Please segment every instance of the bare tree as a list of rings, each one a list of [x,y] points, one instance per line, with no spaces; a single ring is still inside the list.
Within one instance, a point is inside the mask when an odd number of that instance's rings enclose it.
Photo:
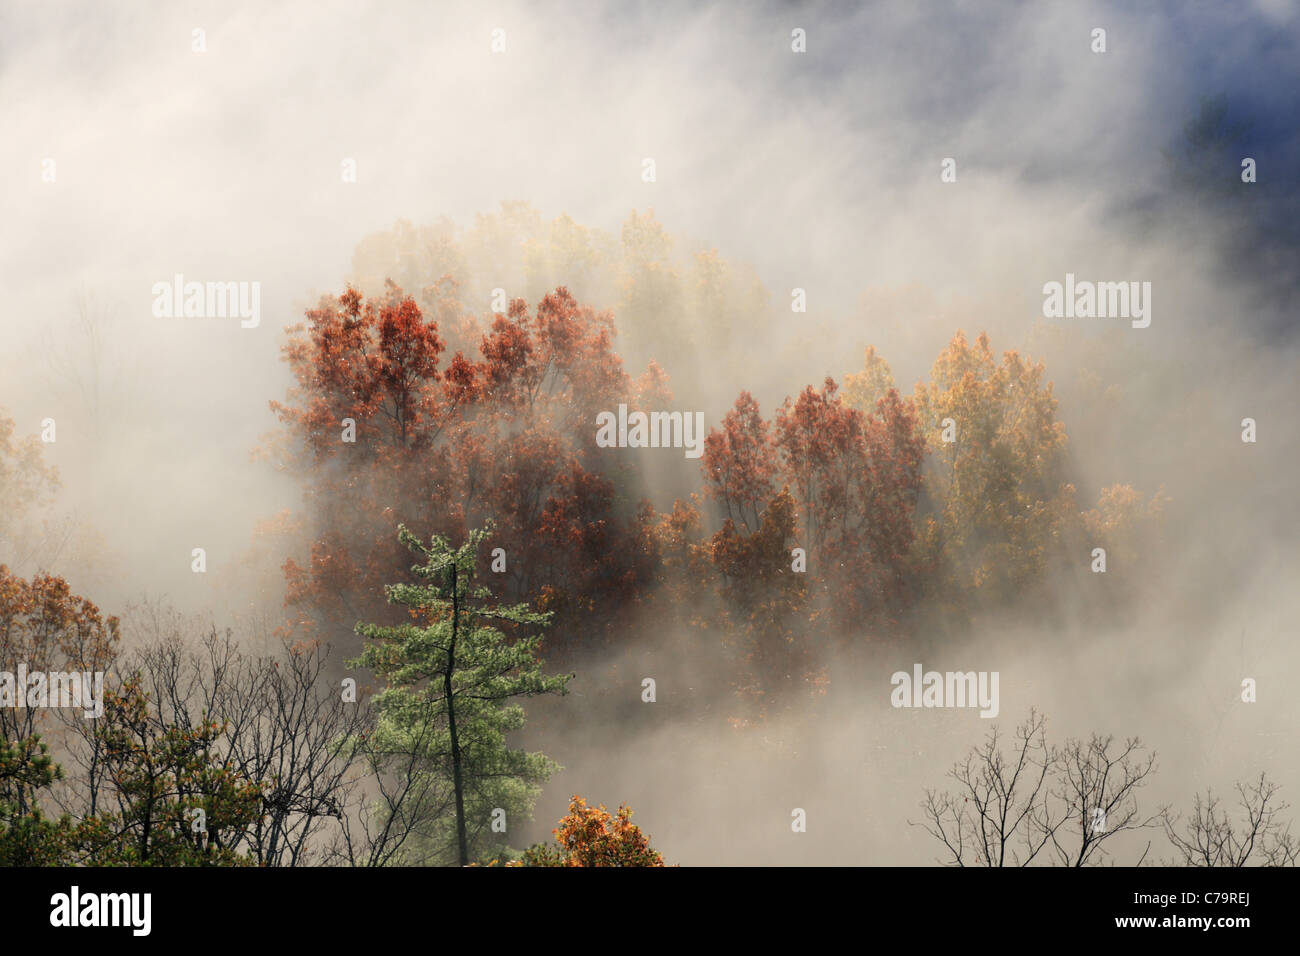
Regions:
[[[428,773],[428,740],[434,736],[436,728],[432,719],[426,719],[407,750],[402,752],[374,746],[370,734],[363,733],[351,741],[357,774],[363,784],[350,791],[358,796],[357,805],[341,817],[341,832],[325,856],[328,862],[352,866],[428,865],[438,855],[425,838],[425,822],[454,812],[454,791],[444,776]]]
[[[223,635],[212,629],[195,650],[184,639],[187,622],[173,614],[146,608],[146,629],[152,629],[154,639],[123,662],[122,673],[139,672],[155,719],[162,725],[191,730],[210,720],[226,725],[222,748],[213,758],[241,779],[263,785],[263,814],[242,836],[243,849],[264,866],[295,866],[319,861],[333,841],[326,828],[345,832],[344,815],[356,782],[357,755],[347,742],[371,725],[369,705],[344,699],[340,688],[324,678],[329,651],[319,646],[282,647],[280,654],[254,656],[241,652],[228,629]],[[66,787],[60,802],[62,808],[79,815],[94,814],[107,791],[101,747],[90,721],[69,722],[80,741],[69,757],[81,770],[75,791]]]
[[[1240,824],[1234,823],[1227,809],[1220,809],[1220,800],[1210,791],[1196,795],[1193,812],[1180,832],[1177,826],[1179,818],[1164,814],[1164,829],[1177,854],[1172,864],[1199,867],[1244,867],[1253,863],[1265,866],[1295,866],[1300,855],[1300,842],[1290,834],[1290,823],[1283,824],[1277,817],[1290,806],[1275,799],[1279,788],[1262,773],[1255,784],[1236,784],[1242,816]]]
[[[950,856],[949,866],[1025,866],[1039,855],[1063,821],[1063,817],[1055,817],[1048,801],[1048,777],[1056,758],[1046,745],[1045,717],[1032,710],[1028,719],[1016,727],[1014,747],[1006,756],[999,745],[999,732],[996,726],[989,731],[985,741],[947,773],[958,785],[957,793],[939,793],[928,789],[923,807],[928,822],[920,825],[945,846]]]
[[[263,814],[247,835],[248,848],[262,866],[292,866],[310,862],[321,849],[312,840],[328,821],[340,822],[354,758],[345,741],[369,724],[369,709],[365,703],[345,701],[339,688],[322,680],[329,652],[321,646],[287,648],[277,657],[240,654],[228,631],[221,637],[214,630],[204,639],[201,654],[194,655],[181,669],[177,667],[175,646],[154,648],[149,659],[157,693],[182,726],[207,716],[227,723],[228,749],[224,756],[225,764],[242,778],[264,784]],[[184,687],[184,697],[175,691]]]
[[[1070,739],[1061,749],[1048,747],[1044,717],[1035,710],[1015,730],[1015,742],[1008,755],[1000,747],[997,727],[947,774],[958,786],[956,792],[927,791],[922,807],[927,821],[919,825],[946,847],[949,866],[1026,866],[1036,861],[1072,866],[1096,865],[1107,855],[1104,844],[1119,833],[1160,825],[1161,812],[1145,819],[1139,813],[1135,794],[1155,768],[1155,754],[1143,755],[1141,742],[1133,737],[1116,749],[1114,738],[1095,735],[1086,743]]]
[[[128,328],[123,318],[124,310],[119,302],[99,291],[81,285],[73,292],[71,312],[68,316],[43,328],[39,344],[29,357],[35,367],[43,368],[56,394],[69,396],[77,413],[84,418],[91,454],[98,455],[106,429],[132,402],[131,390],[141,362],[124,335]]]
[[[1052,848],[1059,865],[1079,867],[1101,861],[1107,854],[1105,844],[1120,833],[1158,826],[1166,807],[1145,818],[1139,812],[1136,794],[1155,770],[1156,758],[1154,753],[1143,755],[1143,746],[1139,738],[1129,738],[1117,747],[1115,737],[1093,734],[1087,743],[1071,738],[1057,755],[1057,783],[1053,795],[1064,807],[1066,816],[1076,826],[1060,828],[1052,834]],[[1137,865],[1141,865],[1146,855],[1145,850]]]
[[[1214,867],[1293,866],[1300,862],[1300,839],[1291,834],[1290,823],[1280,817],[1290,806],[1277,798],[1279,788],[1262,773],[1254,784],[1237,784],[1239,815],[1237,820],[1210,790],[1196,796],[1193,812],[1183,825],[1166,805],[1146,815],[1139,808],[1138,793],[1156,770],[1156,754],[1146,752],[1140,739],[1093,735],[1086,741],[1071,738],[1060,749],[1047,746],[1043,716],[1032,710],[1028,719],[1017,727],[1010,754],[1002,752],[997,727],[947,774],[959,785],[954,793],[928,790],[921,805],[927,820],[919,825],[946,848],[949,866],[1023,866],[1035,862],[1074,867],[1104,864],[1110,856],[1108,843],[1120,834],[1161,827],[1177,854],[1166,865]],[[1136,865],[1144,863],[1151,845],[1149,840]]]

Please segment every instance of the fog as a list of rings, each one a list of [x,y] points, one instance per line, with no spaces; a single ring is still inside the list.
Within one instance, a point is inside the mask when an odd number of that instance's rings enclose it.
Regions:
[[[1048,736],[1137,735],[1160,756],[1143,808],[1269,773],[1292,803],[1299,799],[1296,621],[1297,291],[1300,284],[1300,4],[1265,0],[1221,6],[894,4],[797,10],[778,4],[285,3],[45,4],[7,8],[0,33],[5,228],[0,235],[0,406],[27,436],[55,418],[58,440],[44,448],[64,483],[49,515],[67,542],[36,557],[109,612],[149,598],[220,624],[275,616],[285,555],[255,541],[256,524],[300,504],[302,490],[252,453],[277,426],[267,402],[285,397],[284,327],[357,276],[357,245],[401,220],[466,228],[512,199],[615,236],[631,211],[650,209],[684,250],[711,247],[760,278],[780,321],[709,375],[713,355],[667,372],[715,426],[742,388],[758,396],[765,411],[805,385],[861,370],[863,348],[875,344],[908,394],[959,328],[1044,362],[1059,401],[1081,505],[1113,482],[1169,494],[1162,561],[1118,568],[1142,595],[1122,625],[1101,630],[987,617],[964,632],[869,648],[831,663],[832,691],[812,710],[745,734],[730,729],[716,649],[686,646],[648,620],[623,653],[580,672],[571,697],[528,705],[540,728],[529,738],[566,767],[544,788],[531,833],[541,839],[575,792],[612,807],[626,801],[669,861],[687,864],[934,863],[938,848],[918,827],[920,798],[996,722],[1007,732],[1035,706],[1048,715]],[[890,707],[890,674],[920,662],[928,669],[1000,672],[1000,714]],[[1079,279],[1150,281],[1153,321],[1043,318],[1043,283]],[[155,317],[153,285],[179,274],[194,280],[261,282],[260,322]],[[698,463],[676,459],[647,494],[660,510],[697,481]],[[1229,124],[1189,153],[1188,132],[1206,102],[1223,104]],[[1116,862],[1136,862],[1146,838],[1116,845]],[[212,574],[191,574],[193,547],[205,547]],[[640,702],[641,677],[657,679],[657,703]],[[793,807],[808,810],[808,833],[791,833]],[[1242,158],[1257,160],[1258,182],[1241,183]],[[789,312],[792,289],[806,290],[807,313]],[[1245,677],[1258,680],[1258,702],[1240,702]],[[1258,443],[1241,442],[1245,417],[1258,421]],[[791,52],[792,29],[806,29],[807,53]],[[1106,53],[1089,49],[1094,27],[1106,29]],[[939,178],[946,157],[956,159],[956,182]],[[341,162],[353,159],[357,182],[341,182]],[[655,182],[642,181],[644,158],[655,159]],[[482,274],[484,289],[511,282]]]

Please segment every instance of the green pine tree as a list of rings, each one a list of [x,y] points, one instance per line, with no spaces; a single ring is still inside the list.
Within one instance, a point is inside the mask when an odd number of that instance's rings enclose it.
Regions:
[[[398,526],[399,539],[426,562],[411,569],[421,583],[386,586],[388,602],[408,608],[413,622],[392,627],[360,623],[355,630],[369,642],[361,656],[349,664],[370,668],[388,684],[375,698],[377,725],[364,742],[365,749],[405,775],[402,806],[388,805],[384,813],[402,816],[424,858],[468,865],[471,859],[505,847],[505,837],[493,821],[529,818],[540,786],[559,766],[545,755],[507,747],[506,734],[523,726],[526,714],[513,698],[565,692],[569,675],[543,676],[537,654],[541,633],[524,634],[511,641],[491,621],[536,628],[548,625],[552,614],[531,612],[527,604],[494,606],[490,589],[474,584],[476,555],[493,528],[489,521],[487,528],[474,530],[457,550],[438,535],[426,546],[403,526]]]
[[[162,707],[151,706],[142,675],[137,671],[124,679],[119,688],[105,692],[105,713],[95,726],[117,808],[82,819],[75,834],[78,848],[94,866],[252,866],[257,862],[245,846],[246,834],[263,814],[263,784],[241,777],[228,762],[223,741],[229,726],[209,719],[206,713],[197,723],[165,718]]]
[[[56,820],[47,819],[35,802],[36,795],[63,777],[62,770],[52,761],[47,747],[37,734],[27,738],[9,743],[0,738],[0,867],[69,865],[68,852],[72,823],[66,815]]]

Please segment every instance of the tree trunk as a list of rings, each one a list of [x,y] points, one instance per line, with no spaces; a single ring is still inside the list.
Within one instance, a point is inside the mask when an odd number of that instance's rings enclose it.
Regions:
[[[459,614],[457,576],[457,564],[453,561],[451,568],[451,582],[453,611],[452,634],[446,669],[444,673],[444,694],[446,698],[453,769],[453,779],[456,808],[456,819],[460,867],[469,866],[467,832],[465,818],[461,758],[457,732],[453,697],[452,676],[455,669]]]

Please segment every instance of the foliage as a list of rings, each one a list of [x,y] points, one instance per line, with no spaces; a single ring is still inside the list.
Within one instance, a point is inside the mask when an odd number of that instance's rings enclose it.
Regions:
[[[182,866],[219,866],[254,865],[254,858],[237,848],[262,813],[262,784],[242,778],[219,758],[219,748],[227,728],[214,720],[189,728],[165,722],[151,709],[138,673],[126,679],[118,689],[106,691],[105,715],[94,730],[102,745],[113,793],[106,802],[115,807],[83,820],[76,839],[91,865]]]
[[[650,846],[648,838],[630,819],[634,811],[622,804],[616,814],[610,814],[604,806],[590,807],[580,795],[572,795],[568,815],[560,819],[558,828],[554,830],[558,845],[539,844],[526,850],[520,865],[550,867],[661,867],[665,865],[661,854]]]
[[[427,320],[414,301],[392,286],[382,301],[366,300],[354,289],[308,313],[308,324],[294,329],[284,352],[298,383],[287,403],[272,403],[294,441],[284,449],[284,465],[302,477],[314,530],[308,563],[285,562],[289,604],[302,611],[293,625],[302,636],[362,618],[382,620],[381,585],[402,573],[404,557],[388,530],[399,521],[425,535],[465,536],[467,528],[492,518],[509,563],[502,582],[507,596],[556,611],[562,623],[583,617],[585,635],[611,634],[650,574],[645,514],[617,492],[626,464],[594,447],[595,412],[638,400],[613,346],[612,318],[581,306],[563,287],[544,297],[532,313],[520,298],[494,319],[477,344],[482,359],[473,362],[459,351],[447,362],[437,320]],[[355,442],[343,441],[344,419],[355,422]]]
[[[29,581],[14,574],[0,563],[0,670],[14,675],[21,664],[29,672],[51,672],[104,673],[116,659],[120,641],[119,620],[114,616],[104,617],[94,602],[73,593],[66,579],[46,573],[39,573]],[[0,706],[0,740],[24,748],[52,712],[47,708]],[[21,776],[10,779],[19,813],[26,813],[35,795],[31,784]],[[16,693],[26,693],[26,688],[15,688]]]
[[[15,547],[17,536],[22,532],[21,523],[32,510],[48,502],[59,484],[57,471],[43,461],[41,440],[34,435],[20,441],[15,436],[17,423],[11,418],[0,413],[0,494],[6,505],[0,512],[0,546]]]
[[[878,398],[869,414],[845,403],[829,377],[820,391],[810,386],[778,408],[773,423],[765,422],[754,397],[745,391],[706,440],[702,464],[708,497],[721,506],[723,525],[701,549],[719,576],[718,590],[724,601],[725,630],[735,635],[750,675],[742,681],[742,691],[760,700],[798,682],[818,691],[824,682],[816,667],[817,650],[850,625],[887,626],[910,601],[909,578],[914,534],[913,516],[921,481],[923,441],[916,432],[914,413],[892,388]],[[794,547],[803,549],[807,569],[795,567]]]
[[[53,763],[47,747],[38,735],[10,743],[0,739],[0,866],[54,866],[66,863],[72,833],[72,821],[66,816],[54,821],[47,818],[32,797],[63,776],[61,769]]]
[[[1030,364],[1013,351],[1006,352],[1000,365],[994,360],[987,335],[981,334],[972,347],[960,331],[934,364],[930,383],[917,385],[915,402],[930,454],[925,493],[924,554],[939,565],[938,589],[967,596],[977,592],[986,603],[1007,602],[1041,579],[1047,565],[1047,550],[1067,512],[1074,491],[1064,481],[1066,436],[1063,424],[1056,420],[1057,403],[1049,383],[1043,384],[1044,366]],[[945,426],[955,431],[955,441],[944,441]]]
[[[512,641],[490,621],[516,629],[546,625],[553,615],[533,612],[525,605],[489,605],[490,590],[474,583],[477,552],[492,528],[471,531],[460,548],[453,548],[445,538],[433,536],[428,547],[402,525],[399,540],[426,561],[413,569],[421,583],[389,585],[386,589],[389,601],[407,609],[412,622],[392,627],[361,623],[356,629],[369,643],[354,665],[372,668],[388,685],[373,699],[379,717],[374,732],[355,744],[378,759],[380,767],[401,767],[405,777],[402,800],[385,808],[390,818],[415,838],[407,859],[442,862],[457,858],[462,866],[505,840],[491,829],[494,811],[504,809],[507,820],[528,816],[540,785],[558,766],[543,754],[508,748],[505,735],[524,726],[524,710],[512,698],[566,692],[567,675],[544,676],[536,656],[540,636],[521,633]]]

